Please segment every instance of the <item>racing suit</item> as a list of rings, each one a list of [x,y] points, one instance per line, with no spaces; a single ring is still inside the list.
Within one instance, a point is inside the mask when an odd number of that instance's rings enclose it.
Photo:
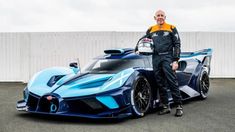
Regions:
[[[172,66],[171,66],[173,61],[178,61],[179,59],[181,50],[180,49],[181,44],[180,43],[180,39],[176,28],[172,25],[165,23],[162,25],[156,25],[152,26],[147,30],[146,35],[145,37],[150,38],[153,40],[154,46],[154,51],[152,56],[152,60],[154,75],[160,91],[161,102],[166,105],[168,105],[168,96],[167,89],[169,88],[171,92],[173,98],[176,105],[182,105],[182,101],[181,103],[182,98],[179,89],[175,71],[172,70]],[[136,50],[138,50],[137,47]]]

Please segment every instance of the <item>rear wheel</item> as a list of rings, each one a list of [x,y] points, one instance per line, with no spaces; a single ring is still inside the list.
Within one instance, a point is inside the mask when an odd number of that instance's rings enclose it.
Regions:
[[[199,86],[199,90],[201,99],[206,99],[208,95],[209,89],[210,84],[209,77],[208,73],[205,71],[204,70],[200,76]]]
[[[143,117],[148,111],[149,110],[152,97],[151,89],[150,85],[147,80],[144,76],[138,76],[134,84],[134,86],[131,92],[131,101],[133,114],[137,117]]]

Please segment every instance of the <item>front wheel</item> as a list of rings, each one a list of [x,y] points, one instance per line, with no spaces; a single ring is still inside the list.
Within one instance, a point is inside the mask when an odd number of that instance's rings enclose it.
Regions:
[[[152,96],[151,89],[150,85],[147,80],[144,76],[138,76],[135,81],[131,92],[131,101],[133,114],[137,117],[143,117],[148,111],[150,107]]]

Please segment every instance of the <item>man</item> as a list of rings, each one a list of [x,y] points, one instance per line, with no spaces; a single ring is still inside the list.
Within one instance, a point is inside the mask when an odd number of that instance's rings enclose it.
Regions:
[[[146,37],[152,39],[154,44],[154,51],[152,57],[152,61],[154,74],[156,79],[156,83],[158,84],[162,105],[163,103],[163,108],[159,112],[160,115],[167,114],[171,112],[170,106],[169,106],[167,90],[169,88],[171,92],[174,101],[177,106],[175,116],[179,117],[183,115],[182,100],[175,71],[178,67],[178,62],[180,55],[180,40],[176,27],[165,22],[166,17],[164,11],[160,10],[159,10],[155,13],[154,20],[155,18],[157,24],[149,28],[146,33]],[[138,51],[135,52],[138,53]]]

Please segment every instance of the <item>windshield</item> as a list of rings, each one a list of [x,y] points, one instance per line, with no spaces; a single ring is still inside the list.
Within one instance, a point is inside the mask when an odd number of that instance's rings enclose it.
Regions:
[[[145,67],[144,60],[142,59],[100,59],[96,60],[85,68],[83,72],[96,73],[116,73],[125,69],[131,68],[134,67]]]

